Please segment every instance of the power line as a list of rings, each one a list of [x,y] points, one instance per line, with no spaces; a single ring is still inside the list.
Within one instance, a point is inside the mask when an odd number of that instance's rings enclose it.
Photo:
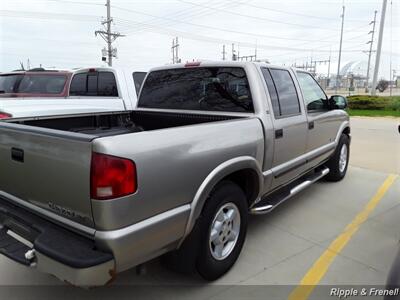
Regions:
[[[229,39],[216,38],[188,32],[177,30],[172,29],[159,26],[149,25],[149,31],[155,32],[166,35],[182,36],[188,39],[204,41],[213,43],[222,44],[226,44],[237,43],[237,40]],[[329,53],[331,50],[322,50],[316,51],[315,48],[295,48],[273,45],[275,44],[257,44],[257,47],[261,49],[272,50],[284,50],[300,52],[309,52],[314,51],[324,53]],[[125,22],[126,26],[145,25],[145,23],[132,21],[131,20],[117,19],[121,22]],[[249,48],[254,48],[254,43],[240,41],[241,46]],[[341,52],[361,52],[361,49],[346,49]]]
[[[103,6],[103,4],[97,3],[88,2],[76,1],[60,0],[44,0],[42,1],[53,2],[64,3],[73,4],[86,5],[99,6]]]
[[[228,14],[244,17],[257,20],[269,22],[274,23],[283,24],[287,25],[294,26],[309,28],[311,26],[310,25],[287,22],[275,20],[267,18],[249,15],[241,13],[226,10],[201,4],[195,3],[189,1],[181,0],[177,0],[177,1],[194,6],[203,7],[208,9],[222,12]],[[318,29],[337,31],[337,29],[330,28],[318,27]]]
[[[82,21],[87,22],[91,22],[100,20],[99,16],[91,15],[72,14],[58,13],[46,13],[40,12],[22,11],[4,10],[0,10],[0,15],[6,17],[20,18],[41,19],[64,20]]]
[[[276,12],[289,15],[299,16],[309,18],[319,19],[326,20],[336,20],[336,18],[325,17],[321,17],[313,15],[304,14],[300,13],[290,12],[276,9],[268,8],[261,6],[253,4],[247,3],[243,3],[243,5],[244,5],[255,8],[264,10]],[[358,22],[363,23],[367,21],[362,20],[350,19],[346,21],[353,22]],[[238,3],[235,1],[233,1],[233,3]]]
[[[320,40],[312,40],[293,38],[287,38],[279,36],[275,36],[260,34],[249,32],[239,31],[231,29],[222,28],[210,26],[209,25],[199,24],[188,22],[180,20],[174,20],[176,22],[193,26],[198,27],[209,29],[217,31],[233,33],[249,36],[262,37],[266,38],[270,38],[282,40],[300,41],[313,42],[320,42]],[[125,11],[130,12],[137,14],[169,20],[173,20],[173,19],[167,17],[157,16],[150,14],[138,11],[120,7],[113,5],[114,8]]]
[[[157,25],[161,25],[165,26],[170,25],[176,23],[175,18],[178,18],[181,20],[191,19],[195,17],[203,16],[208,15],[211,13],[213,13],[208,10],[204,9],[183,9],[166,16],[170,18],[172,17],[175,19],[168,20],[170,21],[162,20],[157,20],[160,18],[156,17],[155,17],[150,20],[150,24]],[[217,7],[222,8],[227,7],[233,5],[230,3],[226,3],[224,4],[222,3]],[[144,29],[136,31],[136,33],[142,32],[147,29]],[[210,0],[204,3],[206,3],[206,4],[214,2],[212,1],[214,0]],[[237,2],[240,3],[242,2]]]

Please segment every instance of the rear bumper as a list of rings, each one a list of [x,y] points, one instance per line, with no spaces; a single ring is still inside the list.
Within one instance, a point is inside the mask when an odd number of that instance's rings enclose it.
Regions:
[[[0,197],[0,253],[17,262],[24,265],[37,268],[41,271],[55,275],[60,279],[75,285],[84,286],[88,286],[103,285],[112,280],[115,274],[115,263],[113,255],[109,252],[103,251],[96,248],[94,240],[89,239],[67,230],[60,226],[54,224],[24,209],[14,205]]]

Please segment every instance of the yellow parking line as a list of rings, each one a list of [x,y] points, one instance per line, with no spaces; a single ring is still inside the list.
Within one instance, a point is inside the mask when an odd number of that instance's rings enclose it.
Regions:
[[[323,277],[334,260],[337,255],[339,254],[359,228],[362,223],[365,222],[370,214],[375,208],[397,177],[397,175],[391,174],[386,179],[377,192],[367,204],[362,211],[358,213],[351,223],[347,225],[343,232],[330,244],[328,248],[319,258],[308,271],[299,284],[292,292],[289,296],[288,300],[306,300]]]

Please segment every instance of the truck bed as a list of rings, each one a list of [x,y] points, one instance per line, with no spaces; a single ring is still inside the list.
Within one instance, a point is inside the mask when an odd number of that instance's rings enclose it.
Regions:
[[[192,132],[186,137],[196,141],[195,135],[200,131],[186,125],[204,124],[208,123],[211,127],[224,124],[224,120],[235,119],[240,122],[241,116],[207,114],[175,113],[144,110],[104,113],[96,113],[32,119],[11,119],[0,123],[0,160],[2,164],[0,171],[0,196],[23,205],[34,205],[36,209],[52,212],[62,218],[61,222],[66,223],[71,220],[91,228],[98,227],[101,221],[94,222],[90,193],[90,177],[92,152],[108,153],[106,149],[95,149],[96,141],[103,140],[103,142],[118,140],[115,145],[120,149],[131,143],[142,145],[142,138],[151,139],[146,143],[162,152],[163,138],[170,135],[174,136],[173,140],[188,130]],[[120,155],[140,162],[139,158],[135,154],[139,147],[134,145],[128,154]],[[216,137],[227,135],[214,128],[211,134]],[[201,137],[202,143],[207,143],[211,136]],[[236,125],[230,123],[230,128],[234,129]],[[136,138],[132,138],[132,134],[138,133]],[[151,169],[147,165],[146,170]],[[187,144],[188,140],[182,143]]]
[[[172,113],[137,110],[133,111],[112,113],[102,113],[87,115],[78,115],[62,117],[37,119],[12,120],[6,121],[9,123],[14,123],[36,127],[86,134],[97,137],[103,137],[144,131],[148,131],[183,126],[241,118],[237,116],[227,115],[195,114],[187,113]]]

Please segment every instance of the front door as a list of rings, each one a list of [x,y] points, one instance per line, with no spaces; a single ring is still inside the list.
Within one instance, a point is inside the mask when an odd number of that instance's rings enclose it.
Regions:
[[[307,159],[309,168],[319,164],[331,154],[334,148],[334,141],[337,133],[337,129],[340,125],[335,110],[330,110],[327,96],[311,74],[301,71],[297,71],[297,77],[305,105],[309,124],[307,147],[306,151],[308,155]]]

